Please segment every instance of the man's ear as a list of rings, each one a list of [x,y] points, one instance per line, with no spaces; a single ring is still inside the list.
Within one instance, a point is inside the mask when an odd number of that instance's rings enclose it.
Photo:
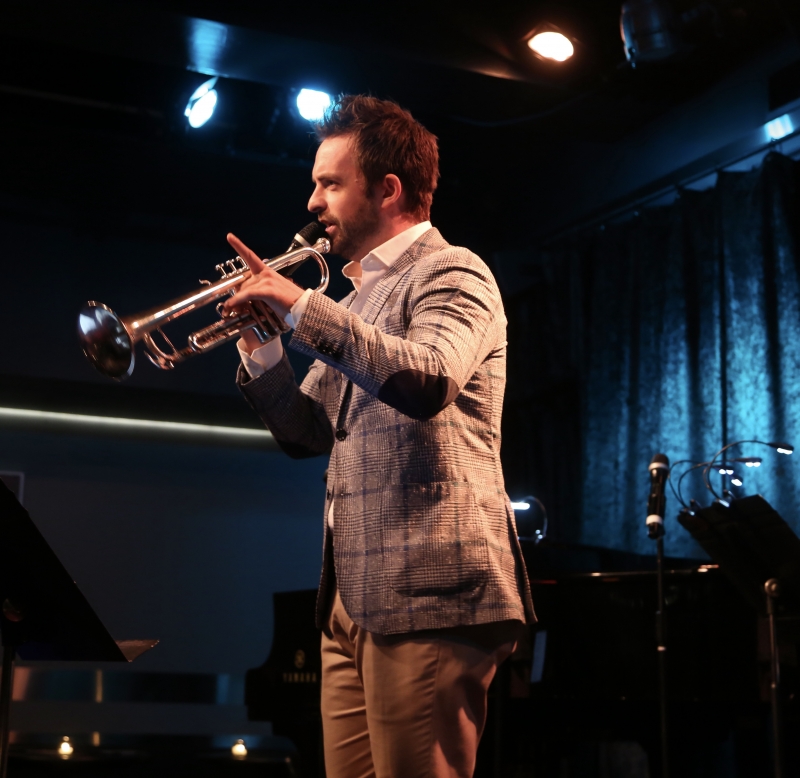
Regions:
[[[387,174],[378,186],[378,191],[380,196],[382,209],[394,206],[400,201],[404,194],[403,186],[399,178],[394,174]]]

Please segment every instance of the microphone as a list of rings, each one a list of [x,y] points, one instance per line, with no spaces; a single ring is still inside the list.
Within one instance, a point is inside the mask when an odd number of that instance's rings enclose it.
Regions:
[[[296,233],[291,243],[285,253],[288,253],[297,249],[312,247],[320,238],[327,237],[324,225],[316,221],[310,223]],[[285,277],[290,277],[299,266],[297,263],[285,269],[281,274]]]
[[[666,499],[665,486],[669,471],[669,459],[665,454],[657,453],[648,467],[651,479],[647,510],[648,513],[646,523],[649,538],[654,539],[660,538],[664,533],[663,525]]]

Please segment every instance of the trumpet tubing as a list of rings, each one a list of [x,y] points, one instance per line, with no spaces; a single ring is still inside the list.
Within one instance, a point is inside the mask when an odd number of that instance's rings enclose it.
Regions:
[[[143,341],[148,359],[160,369],[170,369],[191,356],[204,353],[252,329],[263,343],[289,330],[282,319],[264,303],[248,303],[245,309],[190,334],[184,348],[176,348],[161,329],[163,325],[181,316],[231,295],[253,274],[239,256],[215,267],[221,277],[217,282],[201,281],[201,289],[133,316],[120,317],[111,308],[97,301],[88,301],[79,313],[78,333],[85,355],[100,373],[120,381],[132,374],[135,362],[135,346]],[[314,259],[320,271],[320,282],[314,291],[325,292],[330,277],[328,267],[322,255],[330,251],[330,243],[326,237],[320,237],[313,246],[307,245],[287,252],[264,263],[277,272],[291,270],[310,259]],[[320,228],[315,224],[303,230],[315,227],[318,234]],[[219,303],[216,310],[221,314]]]

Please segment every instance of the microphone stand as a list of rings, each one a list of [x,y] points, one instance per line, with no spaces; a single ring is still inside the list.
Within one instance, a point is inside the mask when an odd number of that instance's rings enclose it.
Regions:
[[[650,493],[647,506],[648,513],[647,520],[648,537],[657,541],[657,590],[656,635],[658,671],[661,753],[661,778],[669,778],[668,730],[667,713],[667,677],[665,627],[664,555],[664,519],[666,512],[665,486],[670,474],[669,459],[665,454],[656,453],[648,468],[651,478]]]
[[[669,778],[668,738],[667,715],[666,656],[665,631],[664,557],[664,530],[663,525],[658,525],[657,546],[657,590],[656,635],[658,663],[661,755],[661,778]]]

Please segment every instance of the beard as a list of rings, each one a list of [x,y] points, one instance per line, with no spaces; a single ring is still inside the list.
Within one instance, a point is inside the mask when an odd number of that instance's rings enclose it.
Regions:
[[[380,219],[380,209],[378,203],[365,197],[354,215],[345,219],[337,219],[324,213],[322,217],[327,223],[337,226],[337,232],[332,241],[332,252],[350,261],[362,259],[365,254],[363,247],[370,237],[378,231]]]

